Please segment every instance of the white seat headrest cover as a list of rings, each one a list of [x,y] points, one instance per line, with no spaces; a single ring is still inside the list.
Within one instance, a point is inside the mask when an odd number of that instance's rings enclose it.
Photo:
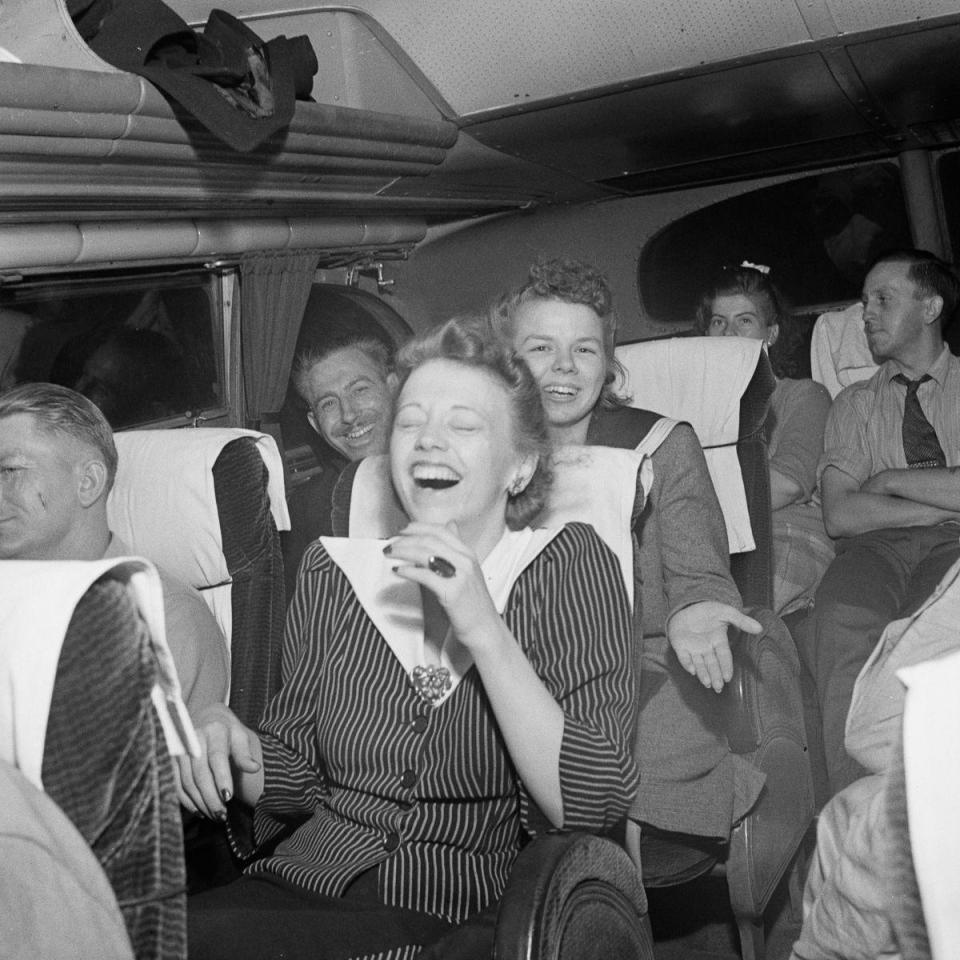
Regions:
[[[824,312],[817,318],[811,337],[811,378],[827,387],[832,399],[843,389],[852,383],[868,379],[879,369],[870,352],[863,326],[863,305],[857,302],[842,310]]]
[[[212,469],[224,446],[238,437],[253,436],[268,468],[271,509],[278,529],[287,530],[290,525],[284,494],[282,466],[275,440],[267,434],[232,428],[126,431],[115,433],[119,462],[116,479],[108,500],[108,518],[110,529],[135,552],[150,558],[171,575],[199,590],[214,614],[229,646],[232,630],[229,575],[223,551]]]
[[[625,390],[631,397],[631,406],[657,412],[691,424],[701,444],[725,520],[731,554],[755,549],[742,475],[736,449],[739,430],[740,401],[754,373],[762,346],[761,342],[744,338],[684,337],[622,345],[616,348],[616,356],[626,372]]]

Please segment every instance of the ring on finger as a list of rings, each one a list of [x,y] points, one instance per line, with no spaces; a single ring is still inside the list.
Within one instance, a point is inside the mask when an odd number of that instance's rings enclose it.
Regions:
[[[446,559],[432,554],[428,559],[426,567],[439,576],[448,579],[454,577],[456,573],[456,567]]]

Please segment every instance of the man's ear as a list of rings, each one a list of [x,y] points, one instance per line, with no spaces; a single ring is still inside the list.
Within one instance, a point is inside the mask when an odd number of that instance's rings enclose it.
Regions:
[[[768,330],[766,338],[766,343],[768,347],[772,347],[776,342],[779,336],[780,330],[779,324],[775,323],[768,326]]]
[[[308,422],[315,433],[322,436],[321,431],[319,427],[315,416],[312,410],[307,411],[307,418]]]
[[[386,375],[385,381],[392,395],[396,395],[399,384],[399,378],[397,374],[392,371]]]
[[[944,304],[943,298],[938,295],[933,295],[923,299],[924,307],[924,323],[929,324],[935,322],[939,322]]]
[[[78,497],[83,507],[89,507],[98,501],[101,497],[105,497],[108,491],[108,473],[106,465],[99,459],[90,459],[78,464]]]

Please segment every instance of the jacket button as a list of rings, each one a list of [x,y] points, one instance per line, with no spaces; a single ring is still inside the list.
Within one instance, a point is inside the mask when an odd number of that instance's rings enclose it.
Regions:
[[[413,730],[417,733],[423,733],[427,728],[430,720],[426,714],[420,714],[413,720],[412,725]]]
[[[398,834],[391,832],[385,836],[383,844],[383,849],[388,852],[394,852],[400,845],[401,841]]]
[[[403,772],[400,781],[401,786],[405,788],[412,788],[416,783],[418,778],[414,770],[408,769]]]

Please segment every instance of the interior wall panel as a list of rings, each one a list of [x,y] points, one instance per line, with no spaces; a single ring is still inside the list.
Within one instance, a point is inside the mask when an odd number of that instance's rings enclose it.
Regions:
[[[389,264],[385,274],[397,282],[390,288],[389,301],[416,329],[423,329],[458,314],[482,311],[501,293],[524,281],[529,264],[541,257],[570,256],[594,263],[606,273],[613,293],[621,340],[669,334],[676,328],[655,323],[644,312],[636,289],[636,266],[639,254],[647,240],[678,217],[744,191],[779,182],[787,178],[772,178],[747,184],[694,189],[645,197],[617,199],[575,208],[552,208],[490,219],[463,229],[430,233],[406,263]]]

